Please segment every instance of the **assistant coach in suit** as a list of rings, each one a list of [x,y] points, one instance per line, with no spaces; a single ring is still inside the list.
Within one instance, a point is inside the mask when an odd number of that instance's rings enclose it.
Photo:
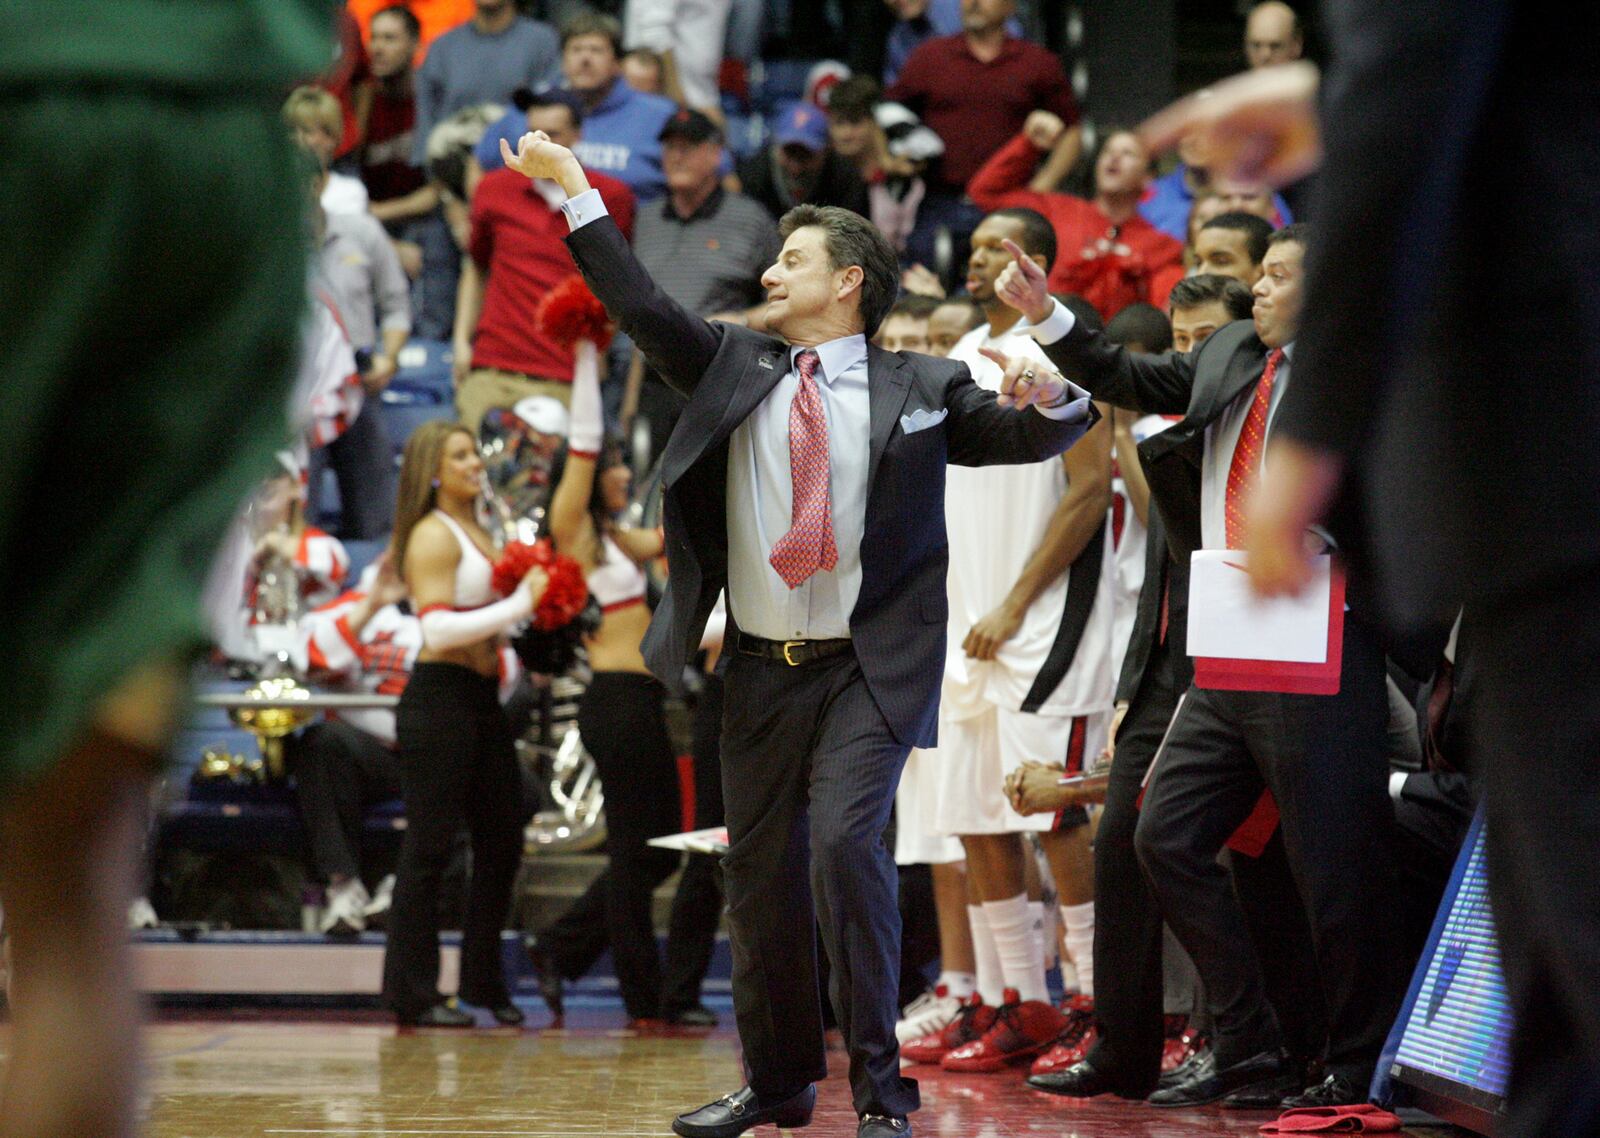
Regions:
[[[1374,1066],[1403,992],[1397,958],[1382,926],[1394,892],[1384,735],[1387,719],[1384,657],[1368,624],[1371,599],[1360,576],[1351,575],[1338,694],[1321,696],[1189,688],[1155,763],[1134,838],[1138,855],[1169,924],[1192,957],[1206,987],[1215,1025],[1212,1063],[1149,1099],[1156,1106],[1193,1106],[1252,1089],[1252,1099],[1285,1078],[1281,1028],[1270,1006],[1240,908],[1215,857],[1255,807],[1265,785],[1281,810],[1283,843],[1310,922],[1328,1016],[1324,1081],[1283,1098],[1284,1107],[1336,1106],[1365,1100]],[[1069,311],[1048,297],[1041,275],[1020,264],[1009,265],[996,290],[1029,318],[1018,330],[1032,334],[1069,379],[1114,405],[1185,417],[1139,448],[1174,558],[1186,564],[1196,549],[1240,548],[1244,491],[1255,483],[1274,408],[1292,384],[1308,227],[1293,225],[1273,235],[1255,293],[1254,320],[1226,324],[1190,354],[1134,354],[1075,324]]]
[[[1312,317],[1305,330],[1301,379],[1283,405],[1281,432],[1248,527],[1251,573],[1267,593],[1300,587],[1307,573],[1297,541],[1305,524],[1337,508],[1363,519],[1361,553],[1377,583],[1391,635],[1416,640],[1466,602],[1461,648],[1474,659],[1474,690],[1462,707],[1465,761],[1483,784],[1491,897],[1515,1022],[1506,1138],[1600,1134],[1600,880],[1592,869],[1600,832],[1600,488],[1600,303],[1600,86],[1595,71],[1600,25],[1559,19],[1509,0],[1447,5],[1413,0],[1349,0],[1324,7],[1333,59],[1322,87],[1323,169],[1317,206],[1326,239],[1308,269]],[[1183,108],[1173,125],[1214,119],[1267,177],[1309,134],[1293,100],[1222,99],[1214,113]]]
[[[642,647],[653,673],[677,684],[720,592],[728,591],[731,637],[722,755],[730,847],[724,865],[734,966],[735,1009],[750,1085],[674,1121],[674,1131],[689,1138],[729,1138],[757,1124],[806,1125],[826,1066],[816,972],[813,909],[832,965],[831,997],[850,1052],[850,1080],[862,1138],[905,1136],[918,1101],[915,1083],[900,1076],[894,1031],[900,936],[894,862],[881,840],[908,748],[934,744],[945,647],[947,550],[943,496],[945,464],[1035,463],[1062,453],[1096,417],[1084,393],[1043,372],[1013,402],[1036,408],[1023,414],[974,385],[966,366],[925,356],[884,352],[865,343],[896,297],[895,252],[871,224],[844,210],[801,206],[784,217],[780,258],[764,275],[768,323],[783,339],[697,318],[666,297],[639,265],[570,153],[537,133],[525,136],[507,164],[531,177],[552,177],[568,195],[569,249],[591,287],[665,380],[689,399],[662,457],[669,585]]]

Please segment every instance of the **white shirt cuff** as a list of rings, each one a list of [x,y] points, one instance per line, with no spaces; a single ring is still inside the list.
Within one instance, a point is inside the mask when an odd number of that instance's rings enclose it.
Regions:
[[[561,203],[560,207],[569,222],[569,231],[574,231],[609,213],[598,189],[591,189]]]
[[[1013,333],[1029,335],[1042,346],[1053,344],[1066,336],[1075,327],[1076,318],[1072,311],[1056,299],[1051,314],[1037,324],[1032,323],[1025,318],[1013,329]]]
[[[1389,795],[1393,800],[1400,801],[1409,774],[1403,771],[1391,773],[1389,781]]]
[[[1085,420],[1090,416],[1091,396],[1089,392],[1062,377],[1067,390],[1067,401],[1057,406],[1049,407],[1039,404],[1033,404],[1034,408],[1048,418],[1059,421],[1076,422]],[[1072,313],[1068,312],[1069,319]]]

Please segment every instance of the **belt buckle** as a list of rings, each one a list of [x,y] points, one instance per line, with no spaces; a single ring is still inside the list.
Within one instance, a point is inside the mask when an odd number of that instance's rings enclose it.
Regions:
[[[784,662],[791,667],[800,665],[803,661],[796,660],[791,657],[791,648],[804,645],[806,641],[798,640],[783,641],[782,650]]]

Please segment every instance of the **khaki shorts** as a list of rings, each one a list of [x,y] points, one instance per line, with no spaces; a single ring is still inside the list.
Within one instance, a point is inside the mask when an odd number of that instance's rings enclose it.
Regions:
[[[570,406],[571,382],[540,378],[496,368],[474,368],[468,372],[454,395],[459,420],[474,432],[478,430],[484,414],[493,408],[510,408],[524,398],[534,395],[549,395],[565,406]]]

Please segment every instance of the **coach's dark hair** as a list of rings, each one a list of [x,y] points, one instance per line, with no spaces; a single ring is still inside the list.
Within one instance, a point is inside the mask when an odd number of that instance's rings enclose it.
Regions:
[[[563,23],[560,29],[560,46],[564,49],[571,40],[579,36],[598,35],[605,37],[611,44],[614,56],[620,60],[623,54],[623,30],[621,22],[615,17],[608,14],[585,9],[580,11]]]
[[[1270,223],[1256,215],[1240,211],[1228,211],[1213,218],[1201,226],[1201,230],[1212,229],[1226,229],[1244,233],[1249,259],[1254,266],[1260,264],[1273,238],[1273,231]]]
[[[1298,222],[1281,228],[1273,232],[1269,238],[1269,246],[1291,242],[1299,244],[1303,250],[1309,250],[1312,226],[1308,223]]]
[[[1058,250],[1056,233],[1049,220],[1036,210],[1024,207],[1010,207],[997,210],[987,216],[1013,219],[1022,223],[1022,239],[1018,243],[1025,252],[1043,257],[1043,267],[1047,273],[1052,269]]]
[[[584,120],[585,110],[582,100],[575,92],[558,88],[550,88],[543,91],[525,93],[518,104],[523,113],[536,109],[563,108],[569,113],[574,130],[581,129]]]
[[[921,320],[929,319],[933,311],[945,303],[944,299],[916,293],[903,293],[891,308],[887,316],[903,316]]]
[[[1104,334],[1108,340],[1121,345],[1138,344],[1144,352],[1157,354],[1167,351],[1172,345],[1172,330],[1167,316],[1154,306],[1141,302],[1128,305],[1115,314],[1106,325]]]
[[[1199,274],[1179,279],[1169,293],[1168,306],[1170,311],[1215,302],[1222,303],[1230,318],[1235,320],[1248,319],[1252,316],[1253,297],[1249,289],[1237,279],[1219,274]]]
[[[859,305],[865,335],[869,338],[874,335],[897,297],[899,278],[897,253],[877,228],[861,215],[840,207],[803,204],[790,209],[780,220],[779,231],[784,240],[801,228],[815,226],[823,231],[830,267],[834,271],[858,265],[863,273]]]

